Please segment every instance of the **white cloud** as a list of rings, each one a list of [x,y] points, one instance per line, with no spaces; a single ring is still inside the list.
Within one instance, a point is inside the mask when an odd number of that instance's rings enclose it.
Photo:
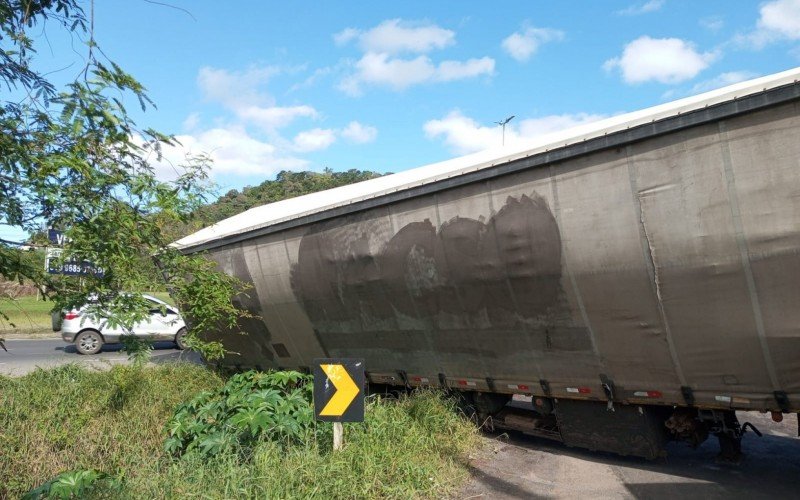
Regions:
[[[413,85],[435,81],[444,82],[493,74],[495,62],[492,58],[486,57],[464,61],[443,61],[436,66],[428,56],[420,55],[413,59],[394,58],[385,53],[370,53],[364,55],[355,65],[356,72],[347,77],[340,83],[339,88],[350,95],[361,95],[363,84],[368,84],[388,87],[397,91],[405,89]]]
[[[495,63],[494,59],[487,57],[483,57],[479,59],[470,59],[466,61],[442,61],[439,65],[434,76],[435,80],[443,82],[462,79],[476,77],[482,75],[490,75],[494,73]]]
[[[333,35],[334,42],[338,45],[344,45],[348,43],[352,40],[358,37],[360,32],[354,28],[347,28],[342,31]]]
[[[294,146],[297,151],[306,152],[316,151],[328,148],[336,141],[335,131],[331,129],[316,128],[298,133],[293,140]]]
[[[200,114],[197,112],[193,112],[183,121],[182,126],[183,130],[190,131],[196,128],[199,123],[200,119]]]
[[[699,82],[692,87],[690,94],[698,94],[730,85],[755,78],[760,74],[749,71],[733,71],[723,73],[711,79]]]
[[[238,108],[234,110],[237,116],[244,121],[258,126],[267,131],[271,131],[288,125],[296,119],[301,117],[312,118],[318,117],[318,113],[313,107],[306,105],[299,105],[297,106],[276,106],[268,107],[250,106]]]
[[[320,114],[313,106],[301,103],[286,105],[278,102],[267,90],[267,85],[273,75],[295,72],[298,68],[259,67],[253,66],[241,72],[203,66],[198,74],[197,83],[205,98],[221,105],[224,113],[214,119],[215,127],[202,127],[199,113],[190,114],[183,123],[184,134],[176,137],[182,145],[164,148],[161,160],[152,154],[154,168],[161,178],[172,179],[180,174],[179,165],[184,164],[187,155],[207,154],[213,161],[211,176],[218,178],[229,176],[270,176],[281,170],[307,168],[310,162],[302,158],[302,154],[322,150],[331,146],[341,137],[358,144],[373,141],[378,132],[375,128],[353,121],[343,128],[311,128],[290,136],[283,135],[282,129],[302,119],[321,119]],[[319,69],[312,77],[323,74]]]
[[[455,154],[466,154],[482,150],[501,146],[503,140],[501,127],[494,125],[482,125],[473,119],[464,115],[456,109],[441,119],[430,120],[424,124],[423,129],[427,137],[431,139],[441,139]],[[505,135],[505,144],[509,145],[604,118],[605,116],[582,113],[576,114],[554,115],[519,120],[515,126],[513,122],[506,126]]]
[[[647,36],[643,36],[625,45],[622,56],[605,61],[603,68],[609,71],[619,68],[626,83],[631,84],[636,84],[654,80],[661,83],[674,84],[693,78],[712,63],[718,54],[711,52],[701,53],[697,52],[692,43],[676,38],[653,39]]]
[[[642,4],[634,4],[624,9],[617,12],[620,15],[626,15],[628,16],[639,15],[657,11],[661,9],[666,2],[663,0],[650,0]]]
[[[275,67],[252,67],[244,71],[229,71],[206,66],[201,68],[198,74],[197,82],[206,99],[217,102],[229,107],[239,107],[245,105],[269,105],[275,101],[262,89],[273,75],[279,74],[280,70]]]
[[[495,126],[481,126],[474,120],[465,116],[456,110],[451,112],[445,118],[430,120],[424,124],[423,129],[427,137],[431,139],[442,138],[447,146],[457,154],[465,154],[501,145],[501,130]]]
[[[386,85],[399,91],[411,85],[423,82],[432,78],[436,70],[431,60],[427,56],[421,55],[413,59],[390,58],[389,54],[368,52],[356,64],[356,73],[354,77],[359,82]]]
[[[762,5],[760,9],[760,18],[758,22],[758,28],[769,31],[790,39],[800,39],[800,0],[776,0]]]
[[[430,23],[406,21],[399,19],[384,20],[378,25],[368,30],[363,32],[354,28],[347,28],[341,32],[334,35],[335,42],[340,46],[358,38],[359,45],[364,52],[376,52],[392,54],[406,53],[426,53],[436,49],[441,49],[451,45],[455,42],[455,33],[451,31]]]
[[[734,71],[722,73],[713,78],[699,82],[688,89],[671,89],[663,93],[661,98],[668,99],[673,99],[685,96],[700,94],[706,92],[758,77],[759,74],[749,71]]]
[[[508,54],[515,59],[521,62],[527,61],[538,49],[542,45],[547,42],[564,40],[564,32],[554,29],[529,27],[521,32],[515,32],[503,40],[501,45]]]
[[[340,45],[358,39],[358,46],[364,53],[358,61],[348,63],[352,71],[343,77],[337,86],[342,91],[353,96],[361,95],[365,85],[383,86],[398,91],[414,85],[431,82],[446,82],[494,74],[495,62],[491,57],[472,58],[464,61],[450,60],[436,62],[427,53],[445,48],[455,43],[455,33],[434,24],[391,19],[382,22],[369,30],[361,31],[354,28],[348,28],[334,35],[334,40]]]
[[[279,128],[287,126],[297,118],[317,118],[319,114],[311,105],[279,106],[275,105],[275,100],[266,90],[266,85],[271,77],[281,72],[279,67],[252,67],[245,71],[231,71],[203,66],[198,73],[198,85],[207,99],[221,104],[236,115],[239,120],[259,127],[268,132],[272,132]]]
[[[349,96],[356,97],[362,95],[363,93],[359,79],[357,75],[351,75],[342,79],[335,87]]]
[[[210,174],[215,178],[223,178],[230,175],[243,176],[255,175],[267,177],[286,169],[302,169],[308,165],[308,161],[286,154],[273,144],[258,139],[250,135],[240,127],[234,126],[229,128],[217,127],[194,134],[186,134],[175,136],[180,144],[163,148],[160,162],[154,152],[149,157],[158,177],[163,180],[175,179],[181,172],[180,165],[186,163],[187,155],[208,155],[213,161]]]
[[[800,40],[800,0],[774,0],[762,4],[759,11],[759,17],[755,30],[748,34],[737,38],[738,43],[759,49],[771,43],[783,40]]]
[[[361,144],[374,141],[377,136],[378,131],[374,126],[364,125],[356,121],[352,121],[339,133],[346,139],[357,144]]]
[[[527,139],[564,130],[581,125],[597,121],[607,117],[604,115],[585,113],[577,113],[573,114],[549,115],[544,117],[524,119],[519,122],[519,134],[521,138]]]
[[[299,83],[294,84],[289,90],[288,93],[294,92],[301,89],[308,88],[314,85],[320,79],[331,74],[335,69],[331,67],[322,67],[314,70],[312,74]]]
[[[710,31],[715,33],[719,31],[724,27],[725,23],[721,16],[711,16],[701,19],[699,22],[700,25]]]
[[[188,156],[205,154],[213,160],[211,176],[219,178],[226,176],[246,176],[255,175],[268,177],[282,170],[308,168],[309,161],[295,155],[323,150],[331,146],[341,137],[354,144],[363,144],[374,141],[378,133],[375,127],[352,121],[341,129],[315,128],[299,132],[289,141],[276,135],[271,141],[262,140],[252,135],[240,124],[227,127],[218,127],[195,133],[189,133],[176,136],[180,144],[162,148],[162,159],[158,159],[155,151],[150,151],[149,158],[159,179],[172,180],[178,177],[182,171],[180,165],[185,164]],[[144,145],[143,140],[137,136],[137,144]]]

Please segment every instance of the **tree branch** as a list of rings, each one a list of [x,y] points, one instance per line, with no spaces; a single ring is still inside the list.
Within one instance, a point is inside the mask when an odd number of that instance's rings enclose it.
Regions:
[[[144,0],[145,2],[153,4],[167,7],[175,9],[181,11],[185,13],[189,16],[196,22],[197,20],[193,15],[191,12],[186,9],[173,5],[153,0]]]
[[[0,238],[0,243],[1,243],[18,246],[23,246],[27,244],[25,242],[21,242],[3,239],[4,238]]]

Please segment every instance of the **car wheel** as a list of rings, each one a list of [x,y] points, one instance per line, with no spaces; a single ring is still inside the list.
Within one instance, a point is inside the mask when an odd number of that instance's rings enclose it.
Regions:
[[[103,344],[103,340],[100,334],[94,331],[83,331],[78,334],[74,342],[77,350],[80,354],[89,355],[98,353],[101,349]]]
[[[177,333],[175,337],[175,342],[178,348],[178,349],[182,350],[186,349],[185,338],[189,331],[185,328],[181,328]]]

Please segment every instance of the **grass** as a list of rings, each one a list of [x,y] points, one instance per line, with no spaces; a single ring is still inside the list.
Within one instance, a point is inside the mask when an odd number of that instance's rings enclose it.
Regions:
[[[52,302],[41,300],[36,300],[36,296],[25,296],[12,299],[0,298],[0,312],[8,316],[7,321],[0,313],[0,334],[47,334],[54,335],[51,328],[51,319],[50,312],[53,306]],[[167,292],[144,292],[160,299],[170,304],[175,304]]]
[[[36,296],[26,296],[13,299],[0,299],[0,312],[8,316],[7,320],[0,315],[0,332],[29,332],[47,330],[51,329],[51,322],[50,311],[53,306],[52,302],[41,300],[36,300]]]
[[[208,459],[192,453],[176,459],[164,453],[165,424],[179,404],[189,400],[200,391],[219,388],[225,381],[202,366],[176,364],[149,368],[115,366],[110,372],[94,372],[72,365],[49,370],[39,370],[18,379],[0,377],[0,498],[15,498],[66,470],[94,469],[122,479],[122,496],[132,498],[253,498],[386,498],[439,497],[453,493],[468,475],[465,458],[478,442],[476,428],[457,413],[452,403],[437,392],[422,392],[397,400],[369,399],[364,423],[345,424],[345,448],[339,452],[331,451],[330,424],[318,424],[317,438],[288,448],[266,440],[243,452],[227,452]]]

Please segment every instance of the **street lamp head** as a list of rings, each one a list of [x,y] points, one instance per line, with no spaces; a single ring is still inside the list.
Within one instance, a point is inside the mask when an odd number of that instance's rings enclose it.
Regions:
[[[512,120],[515,116],[516,115],[512,115],[507,118],[501,121],[497,122],[493,122],[502,127],[502,145],[504,145],[505,141],[505,128],[506,124]]]
[[[514,118],[515,118],[515,115],[512,115],[502,121],[494,122],[495,123],[500,126],[504,126]]]

